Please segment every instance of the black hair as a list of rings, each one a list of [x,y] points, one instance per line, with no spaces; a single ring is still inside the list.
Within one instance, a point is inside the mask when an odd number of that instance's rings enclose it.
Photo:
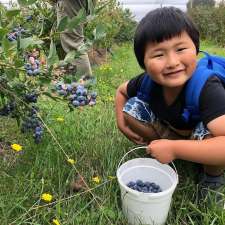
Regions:
[[[196,53],[200,52],[199,51],[199,32],[195,25],[185,12],[177,8],[173,7],[165,7],[161,8],[158,8],[154,10],[149,12],[140,22],[137,27],[134,38],[134,51],[138,62],[141,67],[145,70],[144,59],[145,51],[147,43],[159,43],[165,40],[167,40],[173,37],[178,36],[185,30],[192,40],[196,48]]]

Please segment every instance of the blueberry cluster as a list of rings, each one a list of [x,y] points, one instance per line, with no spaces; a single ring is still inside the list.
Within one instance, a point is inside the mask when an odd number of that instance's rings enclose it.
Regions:
[[[16,27],[18,28],[14,28],[12,31],[12,32],[9,33],[7,37],[9,41],[12,41],[10,42],[17,40],[18,36],[22,36],[20,35],[26,32],[24,28],[20,27]]]
[[[24,67],[26,70],[28,76],[38,76],[36,75],[40,74],[40,61],[33,56],[30,56],[28,60],[30,62],[27,62],[24,66]]]
[[[38,108],[34,106],[33,105],[30,111],[29,111],[27,116],[24,120],[21,127],[21,131],[24,133],[31,131],[33,132],[33,136],[35,141],[37,144],[41,142],[41,139],[43,135],[44,130],[41,122],[37,115]]]
[[[15,108],[15,102],[11,102],[6,104],[1,108],[0,109],[0,116],[8,116],[12,113]]]
[[[137,180],[136,182],[132,181],[131,181],[126,185],[130,188],[137,191],[147,193],[157,193],[162,192],[162,191],[161,187],[153,182],[147,182],[149,181],[144,182],[141,180]]]
[[[85,86],[75,82],[70,83],[72,84],[66,84],[60,83],[56,84],[56,89],[58,94],[62,96],[68,97],[68,100],[71,102],[69,103],[75,107],[76,107],[88,105],[92,106],[96,104],[97,93],[95,92],[88,93],[88,89],[84,87]]]
[[[34,92],[29,93],[25,94],[25,97],[24,98],[27,103],[36,103],[38,98],[38,95]]]

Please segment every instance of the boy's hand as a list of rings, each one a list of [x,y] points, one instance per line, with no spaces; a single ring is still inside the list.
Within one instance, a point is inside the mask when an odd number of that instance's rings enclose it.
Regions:
[[[159,162],[164,163],[169,163],[175,159],[176,158],[174,148],[174,140],[162,139],[158,139],[160,140],[155,140],[150,143],[147,148],[147,153],[151,155],[151,156],[159,161]]]

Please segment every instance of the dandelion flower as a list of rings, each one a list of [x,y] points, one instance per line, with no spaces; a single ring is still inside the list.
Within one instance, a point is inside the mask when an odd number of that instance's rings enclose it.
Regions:
[[[93,181],[98,184],[100,183],[100,178],[97,176],[96,176],[92,178]]]
[[[73,159],[69,159],[71,158],[67,159],[67,162],[73,165],[75,164],[75,160]]]
[[[56,121],[60,122],[64,122],[64,118],[62,117],[58,117],[57,116]]]
[[[18,152],[22,150],[22,146],[18,144],[12,144],[11,147],[14,151]]]
[[[52,195],[47,193],[43,193],[41,197],[41,199],[45,201],[46,202],[51,202],[53,198],[53,196]]]
[[[60,225],[59,221],[57,219],[53,219],[52,222],[54,225]]]

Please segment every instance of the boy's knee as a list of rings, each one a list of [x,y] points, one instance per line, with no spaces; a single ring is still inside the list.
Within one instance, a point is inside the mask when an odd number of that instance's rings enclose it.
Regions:
[[[124,116],[126,124],[130,127],[131,131],[132,130],[140,136],[147,140],[151,141],[159,138],[152,125],[149,122],[148,124],[141,121],[124,112]]]

